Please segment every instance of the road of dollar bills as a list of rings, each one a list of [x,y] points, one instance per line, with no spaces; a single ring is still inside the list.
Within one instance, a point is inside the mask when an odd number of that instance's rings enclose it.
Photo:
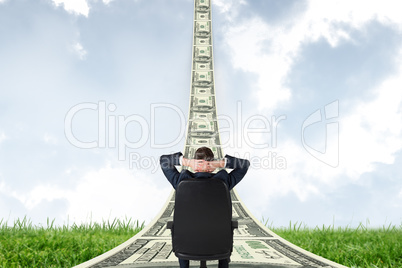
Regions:
[[[189,121],[184,149],[184,156],[191,159],[196,149],[201,146],[209,146],[213,151],[216,158],[223,158],[218,125],[215,92],[212,37],[212,23],[211,0],[194,0],[193,46],[190,100],[188,120]],[[234,232],[234,243],[231,258],[230,267],[267,267],[272,268],[287,267],[310,268],[315,267],[326,268],[345,267],[301,249],[278,236],[255,219],[243,204],[235,190],[231,191],[233,219],[238,221],[239,227]],[[104,254],[75,267],[84,268],[117,267],[121,268],[158,267],[178,267],[178,261],[172,250],[170,230],[166,229],[168,221],[173,219],[174,207],[174,190],[170,196],[161,211],[148,226],[139,233],[124,243]],[[208,267],[217,267],[217,261],[208,261]],[[199,262],[190,262],[190,267],[199,267]]]
[[[241,267],[294,268],[311,268],[315,267],[325,268],[346,267],[330,261],[299,248],[273,233],[253,217],[240,200],[235,190],[231,190],[231,195],[233,207],[233,219],[238,220],[239,224],[239,228],[234,231],[234,239],[233,252],[231,258],[230,267]],[[159,267],[178,267],[178,261],[172,250],[170,230],[166,229],[166,225],[167,221],[172,219],[174,208],[174,192],[172,192],[168,200],[159,214],[150,224],[134,237],[108,252],[76,267],[78,268],[89,267],[93,268],[110,267],[122,268]],[[217,261],[207,261],[208,267],[217,267]],[[194,262],[190,261],[190,267],[199,267],[199,262]]]

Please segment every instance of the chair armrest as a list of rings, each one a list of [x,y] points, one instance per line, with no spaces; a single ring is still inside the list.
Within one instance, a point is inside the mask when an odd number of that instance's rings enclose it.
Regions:
[[[167,224],[167,229],[173,229],[173,221],[168,221]]]
[[[236,220],[232,220],[232,230],[236,228],[238,228],[238,221]]]

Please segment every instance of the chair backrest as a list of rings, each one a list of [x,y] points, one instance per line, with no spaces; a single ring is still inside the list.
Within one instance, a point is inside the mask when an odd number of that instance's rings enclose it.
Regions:
[[[181,181],[176,190],[174,217],[174,229],[172,235],[172,243],[176,256],[183,258],[187,258],[201,256],[199,259],[210,259],[221,258],[226,254],[230,255],[233,243],[232,218],[232,206],[229,191],[225,183],[218,179],[204,179],[192,179]]]

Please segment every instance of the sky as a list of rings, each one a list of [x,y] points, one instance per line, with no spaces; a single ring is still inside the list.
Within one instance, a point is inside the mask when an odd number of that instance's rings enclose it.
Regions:
[[[148,224],[162,207],[172,190],[159,167],[159,155],[183,151],[190,92],[193,10],[193,0],[0,0],[0,221],[12,223],[15,219],[27,217],[35,224],[45,225],[48,218],[58,225],[131,218]],[[245,178],[235,187],[243,202],[256,218],[277,227],[299,222],[311,227],[327,225],[356,227],[361,223],[370,227],[400,225],[402,221],[402,20],[400,3],[396,1],[352,0],[345,1],[293,0],[213,0],[213,31],[216,102],[223,150],[225,154],[250,159],[251,166]]]

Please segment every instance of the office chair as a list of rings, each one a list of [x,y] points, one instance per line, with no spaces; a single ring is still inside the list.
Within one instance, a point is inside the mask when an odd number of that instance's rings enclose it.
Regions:
[[[206,179],[199,178],[197,179],[190,179],[181,181],[176,190],[174,215],[173,220],[168,222],[167,228],[171,230],[173,251],[178,258],[186,260],[200,260],[200,267],[206,268],[206,261],[211,260],[229,259],[233,246],[233,230],[238,227],[238,221],[232,221],[232,206],[229,191],[226,184],[222,180],[210,178]]]

